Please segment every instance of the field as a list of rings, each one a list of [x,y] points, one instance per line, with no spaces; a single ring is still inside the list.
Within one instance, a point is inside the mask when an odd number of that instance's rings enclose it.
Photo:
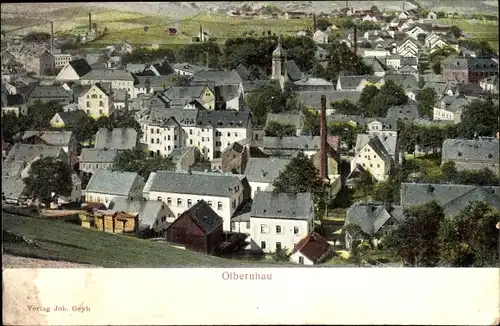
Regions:
[[[258,267],[279,267],[278,263],[269,262],[263,263],[251,263],[250,261],[225,259],[174,248],[164,244],[122,235],[111,234],[94,230],[87,229],[65,222],[54,220],[46,220],[3,213],[3,229],[24,236],[41,244],[41,248],[15,243],[3,243],[4,253],[19,256],[44,259],[59,260],[88,264],[96,266],[112,268],[121,267],[139,267],[144,268],[167,267]],[[285,262],[288,267],[297,266]],[[280,263],[283,267],[285,263]]]
[[[498,53],[499,49],[499,40],[498,21],[486,21],[478,20],[474,23],[469,19],[440,19],[439,21],[445,24],[455,25],[471,36],[475,40],[482,40],[487,41]]]
[[[173,44],[190,43],[193,37],[199,36],[200,25],[209,35],[223,42],[227,39],[242,36],[246,32],[254,31],[259,36],[271,29],[272,33],[287,35],[293,34],[308,27],[311,21],[304,19],[291,20],[279,19],[256,19],[250,20],[246,19],[234,18],[228,16],[215,14],[198,14],[178,22],[168,21],[161,22],[145,20],[149,28],[147,32],[144,31],[144,24],[139,27],[131,28],[120,28],[108,27],[109,33],[94,43],[103,44],[109,44],[125,39],[132,44],[146,44],[150,43],[167,44]],[[165,27],[176,27],[181,33],[176,36],[169,36],[165,31]],[[119,23],[125,23],[122,19]],[[101,25],[104,27],[108,25]]]

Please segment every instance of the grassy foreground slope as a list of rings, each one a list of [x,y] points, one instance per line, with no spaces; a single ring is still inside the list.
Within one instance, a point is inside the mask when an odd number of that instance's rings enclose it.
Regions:
[[[247,261],[225,259],[174,248],[163,243],[159,243],[116,234],[111,234],[100,231],[86,229],[76,225],[56,220],[46,220],[10,214],[2,213],[3,228],[42,244],[40,248],[20,243],[3,243],[4,253],[20,256],[54,260],[62,260],[104,267],[140,267],[144,268],[163,267],[247,267],[264,266],[265,264],[252,263]]]

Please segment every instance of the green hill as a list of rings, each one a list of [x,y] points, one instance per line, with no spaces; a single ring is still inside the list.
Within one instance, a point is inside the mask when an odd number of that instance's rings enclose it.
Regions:
[[[262,267],[272,265],[267,262],[263,263],[239,260],[230,260],[175,248],[166,244],[122,235],[106,233],[101,231],[86,229],[70,223],[54,220],[48,220],[3,213],[3,229],[25,237],[35,242],[38,246],[22,242],[7,242],[4,237],[3,247],[4,253],[20,256],[52,260],[63,260],[78,263],[82,263],[111,268],[118,268],[139,267],[143,268],[168,267]]]

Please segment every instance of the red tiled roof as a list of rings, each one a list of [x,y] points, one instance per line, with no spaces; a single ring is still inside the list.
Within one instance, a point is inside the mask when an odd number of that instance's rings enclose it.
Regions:
[[[86,211],[89,212],[93,212],[94,210],[105,209],[107,209],[106,208],[105,204],[101,203],[93,202],[89,202],[82,208]]]
[[[299,242],[295,247],[292,253],[293,255],[297,252],[301,253],[310,260],[316,263],[322,255],[326,252],[330,246],[328,242],[317,233],[313,232],[304,238],[299,241]]]

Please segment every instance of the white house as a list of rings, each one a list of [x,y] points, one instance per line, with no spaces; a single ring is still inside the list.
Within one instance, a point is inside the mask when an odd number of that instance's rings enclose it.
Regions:
[[[388,50],[382,49],[366,49],[364,50],[363,51],[363,57],[385,57],[391,54],[390,53]]]
[[[82,183],[80,179],[77,174],[73,172],[71,177],[72,181],[72,188],[71,193],[69,196],[65,196],[58,198],[58,200],[59,204],[75,202],[76,203],[80,203],[82,199]]]
[[[460,123],[464,107],[470,103],[475,99],[474,97],[460,96],[446,96],[436,103],[433,109],[433,120],[443,120],[452,121],[456,124]]]
[[[252,126],[250,112],[226,111],[188,110],[176,109],[167,110],[163,109],[157,110],[152,110],[149,120],[143,123],[143,137],[141,141],[147,145],[149,151],[161,155],[168,155],[174,148],[189,147],[197,147],[204,158],[210,160],[215,158],[219,158],[223,150],[233,143],[246,139],[252,139]]]
[[[302,238],[311,233],[314,227],[314,221],[315,217],[313,200],[311,193],[281,193],[260,191],[256,193],[252,206],[250,216],[250,233],[251,245],[250,250],[256,252],[272,253],[277,251],[284,250],[292,251]]]
[[[397,119],[379,118],[370,119],[366,122],[367,130],[368,134],[374,134],[378,135],[396,137],[397,135]]]
[[[323,44],[328,43],[328,37],[329,37],[328,33],[326,33],[318,29],[316,31],[313,36],[314,41],[317,43]]]
[[[251,197],[254,198],[257,191],[271,191],[274,189],[272,185],[274,181],[285,168],[290,161],[289,159],[281,158],[264,158],[252,157],[248,159],[244,175],[246,176],[251,188]]]
[[[114,171],[103,169],[96,170],[90,179],[84,192],[85,202],[93,202],[104,203],[107,207],[110,202],[117,198],[132,199],[138,199],[142,197],[142,191],[145,184],[143,178],[134,172],[126,172]]]
[[[170,208],[174,215],[166,222],[172,222],[195,203],[201,200],[205,200],[213,209],[217,214],[223,218],[223,230],[230,231],[231,218],[240,205],[244,203],[244,177],[231,174],[184,172],[158,171],[150,174],[143,191],[144,198],[151,200],[161,200]]]
[[[399,160],[400,155],[397,146],[397,137],[383,136],[377,134],[373,135],[365,134],[358,134],[355,150],[355,156],[351,161],[351,173],[358,169],[358,166],[362,167],[364,170],[369,171],[376,180],[381,181],[387,180],[391,169]]]
[[[415,25],[415,26],[409,29],[405,32],[407,36],[415,40],[418,40],[418,35],[423,34],[427,35],[429,32],[425,30],[421,27],[419,25]]]
[[[14,105],[12,106],[2,106],[2,115],[10,113],[12,113],[19,117],[21,115],[27,116],[28,114],[28,106],[26,105]]]
[[[484,78],[479,81],[479,84],[482,89],[487,92],[490,92],[494,94],[498,94],[499,92],[499,78],[496,74],[495,76],[491,76]]]
[[[108,90],[107,90],[99,83],[94,84],[89,88],[85,87],[82,93],[78,98],[79,109],[85,111],[91,118],[97,119],[102,116],[109,116],[114,109],[113,102],[113,98]]]
[[[59,54],[53,54],[55,61],[55,67],[56,69],[61,68],[65,66],[70,62],[72,57],[71,54],[65,54],[61,53]]]
[[[74,81],[79,80],[88,73],[92,70],[92,69],[85,59],[77,59],[68,62],[63,66],[61,70],[58,74],[55,79],[58,81]]]

